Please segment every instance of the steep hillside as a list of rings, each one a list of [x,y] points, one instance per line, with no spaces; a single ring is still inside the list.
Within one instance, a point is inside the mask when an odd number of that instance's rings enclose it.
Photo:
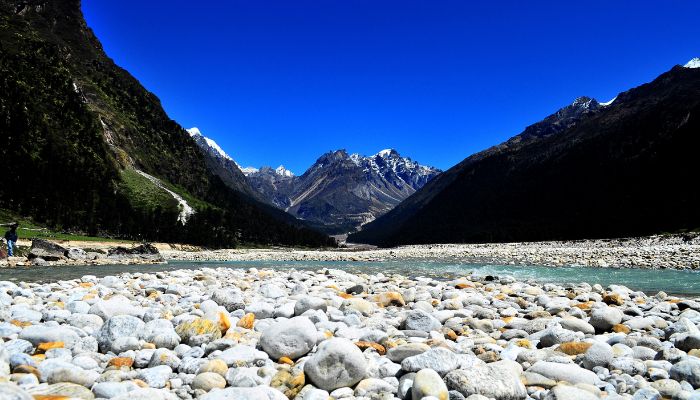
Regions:
[[[296,220],[269,206],[259,203],[240,190],[233,190],[208,170],[204,155],[186,131],[166,115],[157,97],[143,88],[137,80],[106,56],[99,42],[83,19],[79,0],[0,0],[0,141],[0,168],[3,178],[0,188],[0,199],[5,207],[55,227],[138,239],[178,241],[217,246],[230,246],[240,242],[320,245],[328,244],[327,238],[303,227]]]
[[[364,224],[387,212],[439,174],[439,170],[419,164],[406,157],[402,157],[394,150],[388,149],[369,157],[354,154],[350,155],[344,149],[323,154],[302,176],[296,176],[283,169],[262,168],[258,170],[249,170],[246,174],[252,187],[271,203],[295,216],[311,223],[319,229],[332,234],[354,231]]]
[[[393,210],[350,237],[349,241],[385,245],[424,243],[510,241],[616,237],[700,228],[700,188],[693,183],[697,167],[695,150],[700,143],[700,69],[678,66],[649,83],[620,94],[612,103],[605,105],[583,99],[528,128],[521,134],[500,145],[469,157],[428,184]],[[583,112],[580,106],[587,103]]]

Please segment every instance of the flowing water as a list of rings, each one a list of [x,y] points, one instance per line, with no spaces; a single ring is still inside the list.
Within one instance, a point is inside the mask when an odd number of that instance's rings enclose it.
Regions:
[[[115,275],[126,272],[155,272],[181,269],[216,268],[259,268],[313,270],[328,268],[342,269],[352,273],[397,273],[412,277],[422,276],[443,279],[450,279],[472,273],[478,275],[510,275],[519,280],[530,280],[540,283],[574,284],[585,282],[591,284],[619,284],[651,294],[662,291],[672,294],[696,297],[700,295],[700,271],[596,268],[575,266],[567,267],[522,266],[464,263],[440,260],[393,260],[373,262],[322,261],[247,261],[225,262],[187,262],[177,261],[161,265],[124,265],[52,267],[34,267],[10,269],[0,269],[0,280],[23,281],[51,281],[73,279],[86,275],[94,275],[98,276]]]

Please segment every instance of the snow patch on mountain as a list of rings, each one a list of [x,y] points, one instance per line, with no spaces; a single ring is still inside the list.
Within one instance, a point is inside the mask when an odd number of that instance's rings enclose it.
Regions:
[[[240,166],[242,165],[237,164],[239,168],[243,173],[243,174],[247,176],[258,172],[260,171],[258,168],[252,167],[251,166],[245,167]]]
[[[192,215],[195,214],[195,210],[188,204],[186,200],[176,193],[166,188],[163,184],[159,179],[140,170],[135,170],[136,172],[150,181],[156,186],[171,195],[178,203],[179,214],[177,220],[184,226]]]
[[[607,102],[599,103],[601,107],[602,106],[605,107],[611,105],[617,98],[617,96],[615,96],[615,97]]]
[[[282,165],[281,165],[275,169],[275,171],[278,175],[286,177],[291,177],[295,176],[293,172],[287,169]]]
[[[700,58],[696,57],[692,59],[683,66],[686,68],[700,68]]]

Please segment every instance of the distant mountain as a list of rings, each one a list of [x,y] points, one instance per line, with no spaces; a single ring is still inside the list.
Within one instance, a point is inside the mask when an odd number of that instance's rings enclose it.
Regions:
[[[683,67],[677,66],[651,82],[620,94],[612,101],[602,104],[588,98],[581,98],[501,144],[471,156],[437,177],[392,210],[348,238],[352,242],[377,244],[384,246],[419,243],[477,242],[623,237],[700,228],[700,187],[695,183],[697,172],[697,151],[700,141],[700,60],[694,59]]]
[[[271,203],[295,216],[311,223],[316,227],[332,234],[349,232],[385,213],[440,173],[438,169],[421,165],[406,157],[402,157],[394,150],[384,150],[370,157],[366,157],[356,154],[349,155],[344,149],[323,154],[302,176],[296,176],[281,166],[275,170],[269,167],[264,167],[258,170],[248,169],[246,175],[252,187]]]
[[[261,199],[256,191],[251,188],[244,174],[241,170],[239,165],[213,140],[203,135],[197,127],[187,129],[187,131],[203,152],[205,157],[205,162],[209,170],[221,178],[224,183],[232,189],[243,192],[253,197]]]
[[[252,197],[252,189],[246,190],[240,174],[207,168],[212,162],[188,133],[165,113],[158,98],[106,55],[101,44],[84,20],[80,0],[0,0],[0,143],[0,169],[3,179],[0,189],[0,207],[55,228],[139,240],[178,242],[229,248],[240,243],[280,244],[314,246],[332,244],[327,236],[307,228],[304,223]]]

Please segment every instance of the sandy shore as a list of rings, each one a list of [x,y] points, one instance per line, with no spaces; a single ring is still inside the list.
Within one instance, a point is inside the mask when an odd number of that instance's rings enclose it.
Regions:
[[[521,265],[535,265],[556,266],[575,265],[595,267],[620,267],[694,269],[700,269],[700,235],[674,235],[624,239],[490,244],[448,244],[405,246],[387,249],[358,250],[354,249],[321,250],[269,249],[237,249],[186,251],[165,246],[158,246],[161,253],[167,260],[200,261],[378,261],[394,259],[450,259],[463,261]]]

